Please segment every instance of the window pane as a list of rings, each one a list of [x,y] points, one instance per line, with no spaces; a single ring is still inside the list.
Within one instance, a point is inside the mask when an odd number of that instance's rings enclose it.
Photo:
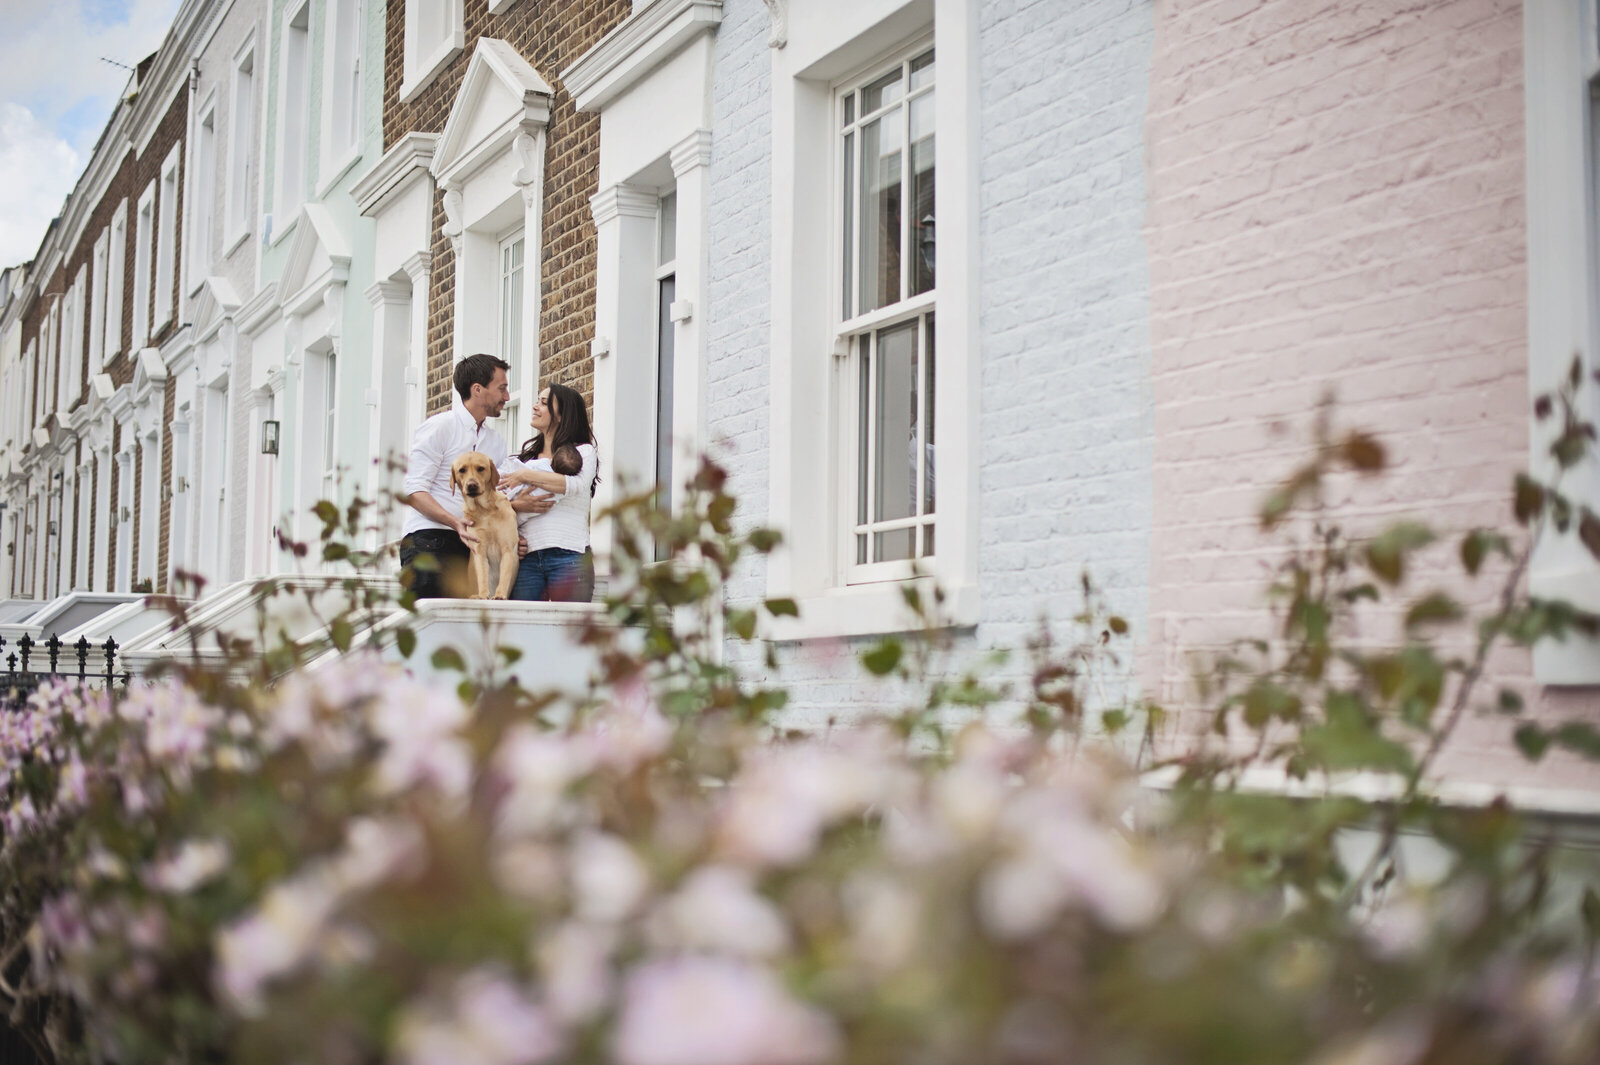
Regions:
[[[900,297],[901,175],[901,134],[899,113],[892,113],[863,127],[861,147],[862,155],[860,235],[861,257],[859,314],[898,302]]]
[[[675,261],[676,209],[676,196],[674,191],[662,198],[660,208],[660,228],[658,245],[658,264],[663,266]]]
[[[930,314],[925,320],[924,345],[925,357],[925,394],[923,403],[925,432],[925,459],[923,507],[921,513],[932,514],[935,509],[936,484],[935,477],[935,374],[936,362],[934,340],[934,317]],[[930,526],[928,533],[930,545],[932,532]]]
[[[854,93],[844,96],[842,124],[846,126],[850,125],[855,119],[855,111],[854,109],[855,97]]]
[[[863,117],[900,99],[904,95],[902,70],[898,67],[892,71],[884,75],[861,90]]]
[[[844,139],[843,160],[843,283],[843,302],[842,317],[847,318],[852,317],[851,298],[853,287],[854,241],[853,229],[854,217],[851,185],[854,172],[854,146],[853,135],[847,134]]]
[[[914,557],[915,528],[907,528],[874,534],[874,547],[875,561],[881,562],[907,560]]]
[[[915,91],[932,84],[934,77],[934,52],[930,50],[911,61],[911,91]]]
[[[934,94],[930,92],[912,101],[910,106],[912,230],[913,246],[910,252],[913,260],[912,294],[930,291],[935,285],[935,223]]]
[[[859,414],[857,443],[858,453],[858,470],[857,474],[858,498],[857,523],[864,524],[871,520],[868,507],[872,444],[871,427],[872,364],[871,337],[862,337],[858,341],[860,348],[859,400],[858,404]]]
[[[916,512],[916,492],[919,445],[917,427],[918,394],[917,383],[917,334],[921,322],[914,321],[879,331],[874,382],[874,464],[873,521],[887,521],[914,516]]]

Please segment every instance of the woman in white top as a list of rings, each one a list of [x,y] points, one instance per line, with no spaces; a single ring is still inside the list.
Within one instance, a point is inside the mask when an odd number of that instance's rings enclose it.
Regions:
[[[501,468],[503,488],[523,488],[555,495],[556,503],[544,514],[524,514],[519,517],[519,530],[530,548],[522,561],[510,596],[516,600],[587,601],[593,589],[587,564],[590,504],[598,479],[598,456],[583,395],[566,385],[544,387],[533,406],[530,421],[534,434],[516,458],[508,458]]]

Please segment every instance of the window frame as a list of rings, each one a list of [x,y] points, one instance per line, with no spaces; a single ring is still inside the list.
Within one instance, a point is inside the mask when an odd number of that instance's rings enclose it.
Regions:
[[[401,104],[410,102],[438,77],[440,73],[465,47],[463,0],[404,0],[404,37],[402,47],[402,81],[397,95]],[[439,24],[445,29],[441,39],[431,45],[419,39],[423,31],[421,5],[434,1],[441,5]]]
[[[135,225],[135,256],[134,303],[129,342],[131,347],[142,347],[148,344],[151,331],[150,314],[154,243],[156,180],[152,178],[138,200]]]
[[[360,159],[364,116],[362,88],[366,8],[363,0],[324,0],[322,93],[327,109],[327,120],[319,123],[319,161],[320,181],[319,196],[323,196]],[[339,16],[349,6],[352,33],[339,33]],[[348,83],[337,68],[346,58],[354,61]],[[336,127],[342,119],[347,126],[348,139],[342,144]]]
[[[229,129],[227,184],[224,194],[226,235],[223,256],[231,254],[252,231],[257,199],[251,177],[258,154],[256,150],[256,107],[258,94],[255,39],[253,34],[235,54],[230,70],[228,121]]]
[[[88,331],[89,365],[94,373],[100,372],[106,363],[105,340],[108,283],[110,260],[110,248],[111,228],[108,223],[96,238],[91,255],[90,296],[90,311],[88,317]]]
[[[536,393],[537,366],[530,375],[526,365],[528,352],[520,350],[526,337],[526,272],[529,266],[525,222],[519,221],[495,239],[495,262],[494,355],[510,365],[509,377],[514,384],[502,415],[496,419],[509,449],[516,451],[523,416],[532,406],[523,407],[525,398]],[[518,304],[515,324],[510,330],[518,350],[512,353],[506,349],[508,327],[506,297],[508,292],[514,293]],[[519,241],[522,245],[522,259],[508,274],[505,255]]]
[[[309,149],[307,113],[311,96],[307,84],[312,55],[311,38],[312,0],[303,0],[300,4],[287,7],[281,20],[277,70],[277,107],[276,111],[271,243],[277,245],[293,229],[300,208],[308,199]],[[291,52],[291,32],[298,34],[297,52]],[[293,170],[288,166],[291,145],[295,148]],[[293,25],[302,15],[306,18],[304,27]],[[289,69],[293,64],[299,67],[298,74]]]
[[[163,162],[159,178],[160,188],[156,204],[156,241],[152,287],[153,297],[151,335],[157,333],[174,318],[177,259],[180,145],[175,145]]]
[[[979,12],[964,0],[907,0],[893,5],[794,5],[789,9],[788,44],[772,51],[772,241],[768,480],[768,520],[787,533],[785,542],[767,561],[765,595],[797,600],[800,617],[774,620],[769,636],[781,640],[869,635],[923,628],[928,620],[907,606],[907,591],[943,591],[937,624],[960,627],[976,625],[983,615],[979,583],[978,465],[967,457],[977,453],[980,428],[979,285]],[[935,404],[939,451],[952,460],[940,463],[934,528],[937,551],[912,579],[849,583],[844,577],[838,531],[846,518],[839,481],[838,364],[847,354],[836,342],[841,310],[835,218],[838,131],[834,92],[840,83],[922,45],[932,27],[940,82],[935,97],[935,212],[938,222],[939,272],[934,329],[938,362]]]
[[[935,552],[920,550],[927,538],[937,543],[934,511],[924,509],[928,459],[927,442],[921,435],[915,484],[917,512],[902,519],[875,519],[870,495],[872,432],[862,424],[869,415],[873,381],[863,382],[863,363],[868,347],[876,360],[883,333],[914,321],[918,418],[928,422],[929,404],[924,383],[931,377],[928,350],[938,351],[933,340],[937,295],[937,273],[932,287],[917,293],[906,250],[916,253],[911,196],[911,112],[913,101],[935,95],[939,76],[933,32],[922,33],[830,85],[833,129],[831,164],[833,196],[830,218],[836,241],[831,278],[833,291],[843,297],[837,307],[833,336],[835,378],[831,390],[837,428],[836,580],[846,586],[910,580],[937,560]],[[892,302],[861,312],[862,210],[865,160],[862,148],[864,127],[897,112],[902,136],[900,151],[901,218],[897,283],[900,295]],[[848,117],[846,102],[897,67],[903,75],[902,92],[893,103]],[[908,559],[874,560],[876,536],[912,528],[914,554]],[[930,83],[911,89],[912,65],[925,56],[933,57]],[[846,160],[845,143],[853,143],[854,153]],[[860,557],[864,541],[866,560]]]
[[[215,90],[199,108],[186,186],[190,193],[186,197],[188,212],[185,237],[184,271],[186,295],[193,296],[204,283],[214,261],[210,248],[215,235],[212,224],[215,209],[217,146],[216,124],[218,111]]]
[[[122,319],[125,299],[128,225],[128,198],[123,198],[118,204],[108,228],[109,238],[104,326],[103,357],[102,368],[120,355],[123,348]]]

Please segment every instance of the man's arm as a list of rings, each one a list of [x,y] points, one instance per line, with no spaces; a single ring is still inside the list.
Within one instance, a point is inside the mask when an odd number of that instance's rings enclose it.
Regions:
[[[405,497],[405,502],[428,519],[447,526],[457,532],[463,542],[469,549],[478,543],[478,537],[469,530],[473,523],[468,519],[459,518],[444,509],[429,491],[416,491]]]

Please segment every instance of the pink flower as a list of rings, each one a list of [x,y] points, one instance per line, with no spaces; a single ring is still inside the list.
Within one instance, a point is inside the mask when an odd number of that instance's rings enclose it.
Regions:
[[[728,866],[707,866],[693,871],[675,895],[660,908],[653,923],[653,938],[668,948],[711,951],[752,958],[772,957],[784,950],[789,942],[789,930],[778,908],[755,890],[753,873]]]
[[[449,1009],[421,1008],[401,1020],[398,1042],[400,1060],[408,1065],[535,1065],[559,1055],[563,1045],[559,1031],[544,1011],[518,986],[498,973],[478,971],[463,977],[457,984]]]
[[[711,956],[692,956],[648,963],[635,970],[626,981],[619,1023],[614,1036],[613,1053],[619,1065],[815,1065],[835,1058],[840,1050],[840,1037],[831,1016],[795,1000],[768,969],[743,961]]]

